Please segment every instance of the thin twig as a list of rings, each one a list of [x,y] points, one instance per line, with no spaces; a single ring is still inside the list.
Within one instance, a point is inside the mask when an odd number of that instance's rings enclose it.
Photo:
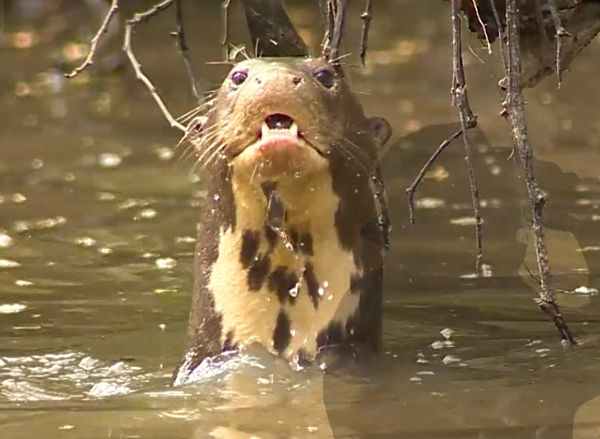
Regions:
[[[520,35],[518,29],[518,13],[516,0],[507,0],[506,18],[507,28],[508,60],[508,94],[507,98],[508,116],[514,141],[524,172],[529,198],[532,208],[531,230],[533,235],[540,278],[540,292],[538,303],[541,310],[550,316],[558,330],[563,341],[573,344],[577,344],[570,331],[558,307],[553,289],[546,242],[544,234],[542,216],[544,207],[548,196],[539,188],[535,179],[533,167],[533,153],[528,140],[524,111],[524,101],[522,92]]]
[[[223,0],[221,4],[221,16],[222,22],[223,34],[221,42],[224,52],[224,61],[230,61],[229,49],[228,45],[229,37],[229,29],[228,25],[229,21],[229,8],[231,0]]]
[[[476,223],[475,225],[477,252],[476,265],[477,272],[481,272],[483,254],[482,245],[482,221],[480,213],[480,204],[473,163],[472,148],[468,136],[468,130],[477,126],[477,119],[470,107],[467,94],[467,90],[462,57],[461,22],[460,24],[459,9],[460,9],[459,0],[452,0],[452,23],[453,61],[453,82],[451,91],[453,100],[453,104],[458,106],[459,115],[465,148],[468,171],[474,214]]]
[[[328,35],[330,35],[328,49],[329,47],[328,58],[336,68],[339,68],[339,55],[342,41],[344,24],[348,0],[329,0],[329,22]]]
[[[571,35],[564,27],[559,16],[557,7],[556,0],[548,0],[548,7],[550,11],[554,25],[556,34],[555,35],[557,41],[556,54],[556,72],[558,80],[558,88],[560,88],[562,80],[561,56],[562,50],[562,39]]]
[[[176,0],[176,31],[171,35],[177,37],[178,43],[186,68],[191,84],[193,93],[199,106],[202,104],[202,92],[198,83],[190,55],[189,49],[187,45],[183,22],[182,0]]]
[[[74,77],[90,66],[93,65],[99,45],[103,37],[107,32],[111,22],[118,11],[119,7],[119,0],[112,0],[111,5],[100,27],[91,42],[90,48],[87,55],[82,64],[69,73],[64,74],[68,78],[72,78]]]
[[[365,12],[360,16],[363,22],[361,34],[360,53],[361,62],[363,66],[365,66],[366,54],[367,53],[368,37],[370,25],[372,18],[372,4],[371,0],[366,0],[366,5]]]
[[[143,73],[141,65],[134,54],[131,45],[131,35],[136,25],[147,21],[156,14],[172,5],[175,0],[164,0],[151,8],[141,13],[136,13],[133,18],[126,21],[125,26],[125,32],[123,48],[127,55],[135,71],[137,79],[144,83],[149,90],[152,96],[171,126],[185,132],[186,128],[173,117],[159,95],[156,88],[147,76]]]
[[[425,164],[411,185],[406,190],[408,197],[408,206],[411,225],[415,223],[414,204],[414,196],[418,186],[429,169],[438,157],[452,141],[463,135],[463,130],[460,129],[441,143]]]

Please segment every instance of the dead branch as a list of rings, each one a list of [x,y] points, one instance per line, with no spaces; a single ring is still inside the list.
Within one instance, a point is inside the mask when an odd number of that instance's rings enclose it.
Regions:
[[[155,101],[170,124],[171,127],[176,128],[185,133],[187,129],[173,117],[159,95],[156,88],[147,76],[143,73],[141,65],[134,54],[131,45],[131,35],[136,25],[147,21],[155,15],[173,4],[175,0],[164,0],[151,8],[143,12],[134,14],[133,18],[126,21],[125,26],[125,34],[124,38],[123,49],[127,55],[134,69],[137,79],[141,81],[147,87]]]
[[[365,64],[367,49],[369,29],[370,29],[370,23],[372,19],[372,5],[371,0],[366,0],[366,5],[365,12],[361,16],[363,23],[361,34],[361,38],[360,49],[359,51],[362,65],[364,66]]]
[[[193,93],[199,106],[202,104],[202,93],[194,69],[191,59],[189,49],[187,45],[183,21],[182,0],[176,0],[176,31],[172,35],[177,38],[178,43],[191,84]]]
[[[221,41],[223,48],[224,54],[223,52],[224,57],[223,58],[225,62],[229,62],[230,60],[228,42],[229,44],[229,8],[231,0],[223,0],[221,4],[221,15],[223,34]]]
[[[553,289],[547,249],[544,233],[542,217],[544,205],[547,201],[547,195],[539,188],[535,179],[533,168],[533,152],[528,140],[524,111],[524,101],[522,92],[521,71],[521,51],[516,0],[507,0],[506,9],[506,22],[508,53],[507,88],[507,113],[510,124],[515,146],[524,171],[528,194],[532,209],[531,229],[533,234],[540,278],[541,289],[538,304],[542,311],[551,317],[563,340],[575,345],[576,343],[558,307]]]
[[[90,47],[87,56],[81,64],[69,73],[64,75],[68,78],[72,78],[74,77],[90,66],[93,65],[99,45],[103,37],[107,32],[111,22],[117,13],[119,8],[118,1],[120,0],[112,0],[111,5],[99,29],[91,41]]]
[[[438,157],[452,141],[463,135],[463,130],[460,129],[441,143],[425,164],[411,185],[406,190],[408,197],[408,203],[409,215],[411,224],[415,224],[414,201],[414,196],[417,188],[423,178],[429,169]]]
[[[467,90],[462,57],[462,44],[459,12],[460,0],[451,0],[452,10],[453,71],[451,92],[452,100],[452,105],[458,107],[461,129],[441,144],[426,163],[414,181],[407,189],[410,220],[413,225],[415,221],[414,210],[414,194],[423,177],[429,168],[451,142],[462,135],[466,152],[465,159],[467,163],[470,188],[475,220],[476,246],[477,247],[476,268],[477,272],[481,273],[483,257],[482,242],[482,221],[480,213],[480,203],[472,156],[472,148],[468,136],[468,130],[477,127],[477,119],[470,107],[467,94]]]

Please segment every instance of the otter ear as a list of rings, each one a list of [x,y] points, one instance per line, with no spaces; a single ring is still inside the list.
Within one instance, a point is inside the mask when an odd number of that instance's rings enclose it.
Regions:
[[[367,119],[367,123],[369,131],[371,132],[377,144],[379,151],[379,157],[381,158],[384,154],[388,148],[383,148],[390,138],[392,134],[392,130],[390,124],[386,119],[379,117],[371,117]]]

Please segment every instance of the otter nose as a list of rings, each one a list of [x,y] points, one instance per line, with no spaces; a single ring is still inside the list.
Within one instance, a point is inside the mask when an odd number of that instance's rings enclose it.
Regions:
[[[274,80],[278,82],[282,80],[282,79],[286,81],[291,80],[292,83],[297,86],[298,85],[302,82],[302,78],[298,76],[282,75],[277,75],[277,77],[275,78],[269,78],[267,75],[266,77],[260,76],[256,76],[255,80],[257,84],[261,84]]]

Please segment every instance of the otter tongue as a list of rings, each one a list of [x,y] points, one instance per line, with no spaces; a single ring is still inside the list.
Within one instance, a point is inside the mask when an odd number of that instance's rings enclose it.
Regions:
[[[270,128],[264,121],[261,127],[261,134],[262,138],[273,135],[280,135],[284,133],[290,135],[294,137],[299,137],[299,129],[297,123],[293,122],[289,128]]]

